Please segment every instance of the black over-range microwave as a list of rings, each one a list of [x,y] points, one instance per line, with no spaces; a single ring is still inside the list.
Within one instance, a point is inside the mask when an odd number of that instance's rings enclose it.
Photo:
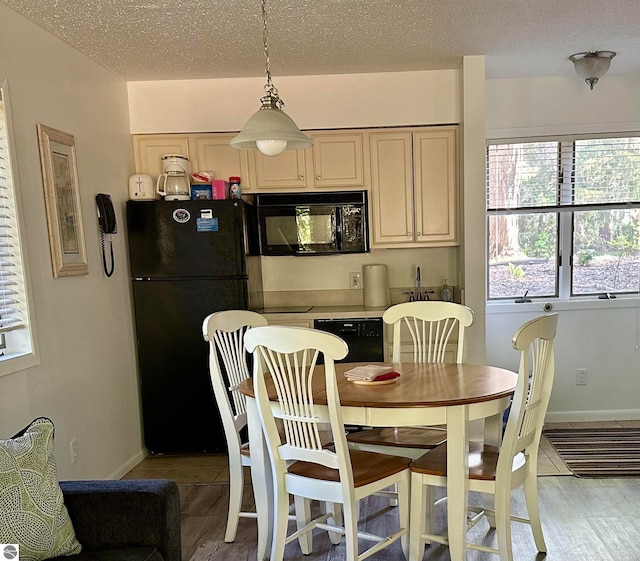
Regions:
[[[256,203],[259,226],[261,255],[319,255],[349,253],[363,253],[369,251],[367,191],[349,191],[345,192],[256,194]]]

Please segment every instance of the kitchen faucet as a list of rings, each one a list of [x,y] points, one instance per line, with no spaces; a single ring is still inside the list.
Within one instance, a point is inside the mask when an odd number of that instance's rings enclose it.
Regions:
[[[421,283],[421,275],[420,268],[421,267],[417,266],[416,271],[416,300],[420,301],[424,297],[422,296]]]

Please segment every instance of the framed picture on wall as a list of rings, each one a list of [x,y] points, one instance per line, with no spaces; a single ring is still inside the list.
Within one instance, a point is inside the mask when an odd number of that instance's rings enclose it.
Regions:
[[[37,128],[49,239],[54,277],[88,274],[88,266],[83,228],[74,137],[69,134],[37,123]]]

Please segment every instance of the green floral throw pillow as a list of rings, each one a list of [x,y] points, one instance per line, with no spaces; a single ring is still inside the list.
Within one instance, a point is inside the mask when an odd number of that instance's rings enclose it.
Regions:
[[[58,482],[54,454],[54,425],[48,418],[38,418],[17,436],[8,440],[0,440],[0,543],[16,543],[20,545],[20,561],[39,561],[53,557],[78,553],[81,549],[68,514]]]

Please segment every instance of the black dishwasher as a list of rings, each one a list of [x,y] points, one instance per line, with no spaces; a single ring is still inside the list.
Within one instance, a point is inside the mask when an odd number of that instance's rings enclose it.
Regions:
[[[383,318],[357,318],[355,319],[314,319],[314,328],[334,334],[342,338],[347,344],[349,348],[348,356],[340,362],[384,362]]]

